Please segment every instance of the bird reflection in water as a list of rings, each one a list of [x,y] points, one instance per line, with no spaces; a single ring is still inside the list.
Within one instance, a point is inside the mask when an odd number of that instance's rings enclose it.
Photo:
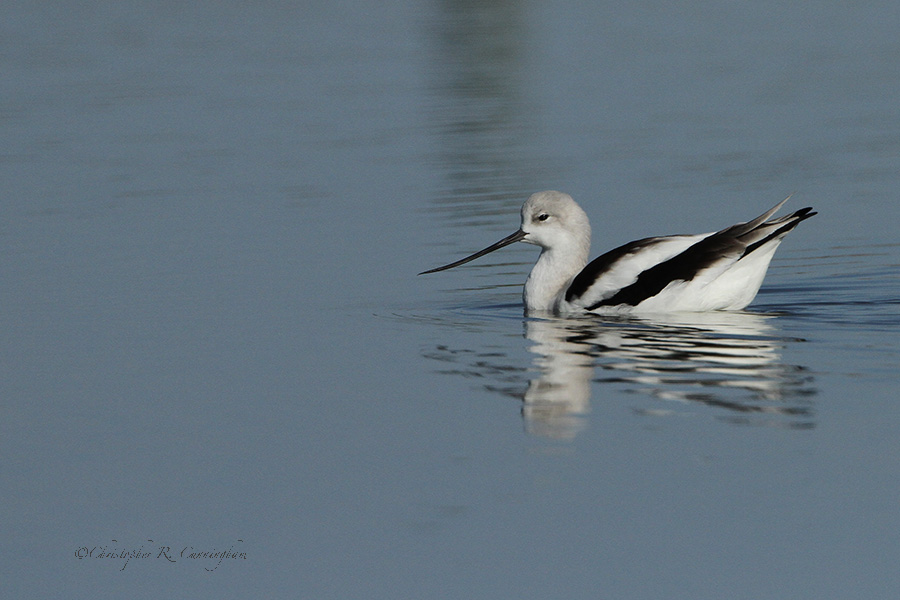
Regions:
[[[662,401],[693,402],[724,409],[723,418],[738,423],[755,423],[804,428],[812,427],[808,396],[813,393],[807,386],[810,379],[803,368],[780,363],[780,350],[784,342],[773,336],[773,328],[766,315],[722,312],[685,315],[667,315],[665,321],[629,319],[620,321],[588,319],[530,320],[526,322],[526,336],[533,344],[530,349],[536,356],[533,363],[540,375],[531,381],[525,394],[523,412],[530,432],[555,437],[573,437],[583,425],[583,415],[588,411],[592,381],[604,384],[623,384],[629,392],[643,394]],[[636,410],[645,415],[665,415],[675,411],[668,403]]]
[[[614,385],[618,391],[635,394],[651,400],[633,408],[641,416],[662,416],[684,412],[685,407],[703,405],[714,408],[716,417],[737,424],[766,425],[801,429],[814,427],[810,396],[816,392],[810,386],[812,378],[804,368],[781,363],[781,350],[787,341],[779,337],[771,316],[740,312],[723,312],[666,316],[664,321],[633,318],[568,318],[528,319],[523,323],[533,359],[529,368],[501,364],[502,353],[469,354],[474,360],[467,369],[453,369],[455,373],[488,379],[485,388],[521,399],[525,428],[532,434],[559,439],[572,439],[586,426],[593,388]],[[445,348],[431,357],[458,362],[462,354]]]

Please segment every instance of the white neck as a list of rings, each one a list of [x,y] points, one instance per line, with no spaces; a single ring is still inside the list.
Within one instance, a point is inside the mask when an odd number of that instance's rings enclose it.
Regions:
[[[587,263],[588,257],[588,248],[586,244],[576,244],[569,248],[543,249],[539,258],[528,277],[525,284],[523,298],[527,312],[553,312],[558,310],[559,304],[574,277],[582,270]]]

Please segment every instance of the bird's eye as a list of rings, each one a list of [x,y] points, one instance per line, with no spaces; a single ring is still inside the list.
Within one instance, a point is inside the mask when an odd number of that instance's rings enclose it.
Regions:
[[[546,221],[550,216],[550,215],[546,213],[541,213],[537,218],[538,221]]]

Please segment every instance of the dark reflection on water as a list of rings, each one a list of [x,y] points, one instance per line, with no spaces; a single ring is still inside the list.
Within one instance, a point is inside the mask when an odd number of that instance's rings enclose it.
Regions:
[[[524,94],[528,36],[523,6],[516,2],[482,2],[474,0],[441,2],[439,12],[430,24],[432,47],[430,58],[428,123],[436,148],[430,157],[433,165],[441,175],[442,182],[434,197],[436,211],[453,213],[455,226],[470,226],[493,222],[491,216],[509,214],[534,187],[534,163],[525,156],[532,147],[533,111]]]
[[[638,402],[633,410],[643,416],[670,416],[699,405],[714,409],[717,418],[733,423],[805,429],[815,427],[811,397],[816,394],[810,374],[802,366],[783,364],[780,351],[787,341],[779,337],[771,316],[748,313],[717,313],[668,317],[664,320],[591,318],[567,319],[525,319],[524,324],[529,351],[534,355],[530,364],[512,365],[506,353],[456,350],[441,345],[425,356],[453,365],[441,371],[447,374],[484,379],[484,388],[522,400],[526,431],[536,435],[569,440],[585,427],[593,393],[595,406],[606,386],[615,386],[616,390],[645,397],[650,403]]]

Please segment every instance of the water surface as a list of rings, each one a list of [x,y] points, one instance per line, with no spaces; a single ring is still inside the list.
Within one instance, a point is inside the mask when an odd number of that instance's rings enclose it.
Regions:
[[[42,2],[0,7],[0,166],[5,195],[0,205],[0,392],[3,398],[0,532],[11,550],[0,568],[1,587],[10,597],[253,596],[320,598],[897,598],[895,559],[900,553],[897,378],[900,289],[896,190],[900,188],[900,53],[894,4],[810,6],[652,3],[610,7],[464,2],[400,3],[371,6],[349,1],[302,5],[218,3],[207,8],[126,4],[66,9]],[[521,201],[541,188],[571,192],[593,221],[593,255],[640,236],[709,231],[752,217],[789,194],[791,210],[811,204],[819,213],[785,239],[756,302],[743,313],[672,319],[526,319],[519,294],[537,249],[519,244],[456,270],[423,278],[414,274],[463,256],[516,229]],[[141,548],[136,558],[96,557]]]

